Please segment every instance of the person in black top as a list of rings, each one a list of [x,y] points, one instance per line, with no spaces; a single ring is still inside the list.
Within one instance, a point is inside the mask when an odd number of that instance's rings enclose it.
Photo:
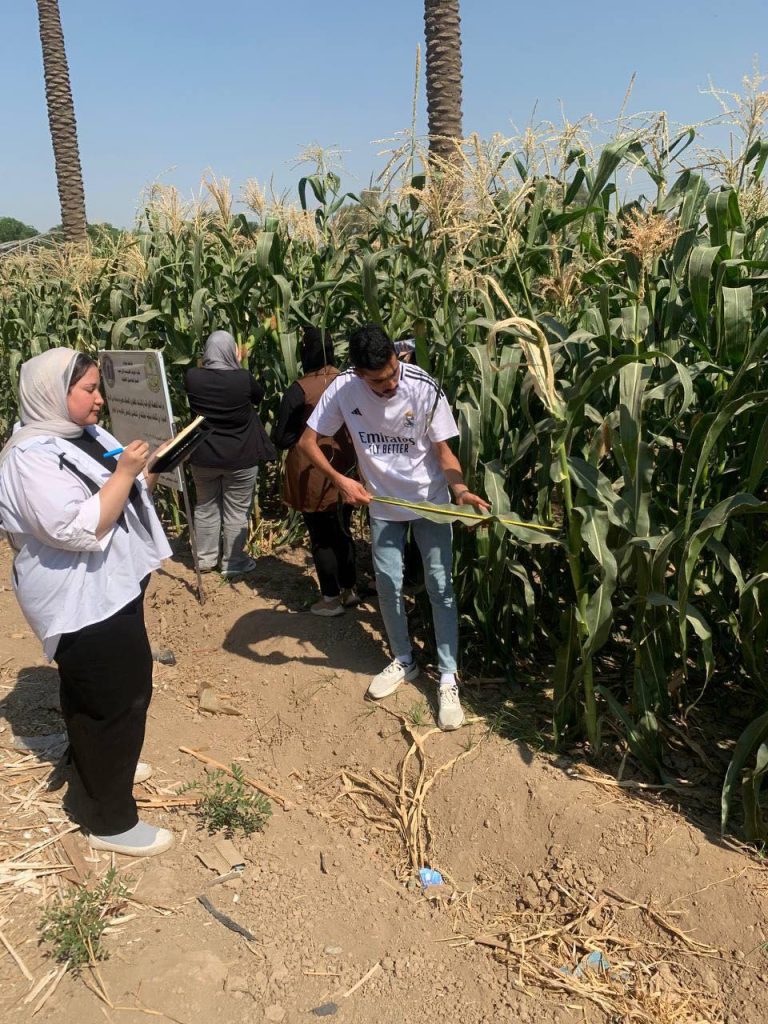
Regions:
[[[338,489],[304,457],[297,443],[322,393],[338,374],[331,335],[319,328],[310,325],[305,330],[300,353],[304,375],[290,386],[283,396],[272,438],[279,448],[288,450],[283,477],[283,499],[287,505],[301,512],[310,538],[312,554],[321,590],[321,599],[310,607],[314,615],[332,617],[344,614],[344,610],[360,603],[356,588],[355,544],[350,531],[352,505],[339,506],[340,496]],[[335,469],[346,475],[354,469],[356,461],[351,439],[345,427],[335,437],[321,439],[322,450]]]
[[[255,561],[245,554],[248,518],[258,475],[258,462],[275,460],[276,452],[254,408],[263,400],[264,389],[239,362],[240,352],[232,335],[225,331],[216,331],[207,339],[201,367],[186,370],[185,385],[192,413],[204,416],[213,429],[189,460],[196,490],[195,527],[201,571],[214,571],[221,552],[221,575],[230,578],[252,571]]]

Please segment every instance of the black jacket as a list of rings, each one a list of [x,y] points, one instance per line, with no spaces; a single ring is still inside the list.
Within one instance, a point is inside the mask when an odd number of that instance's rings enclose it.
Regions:
[[[204,416],[213,429],[206,439],[189,460],[191,464],[202,467],[232,470],[250,467],[261,461],[274,461],[277,453],[264,428],[254,407],[259,404],[264,395],[264,389],[248,370],[224,370],[193,367],[185,372],[185,386],[193,414]]]

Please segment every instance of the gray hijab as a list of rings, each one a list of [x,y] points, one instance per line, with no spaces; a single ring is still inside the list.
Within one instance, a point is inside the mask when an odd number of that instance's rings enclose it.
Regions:
[[[205,345],[202,363],[203,368],[223,370],[237,370],[242,369],[237,357],[237,347],[234,337],[228,332],[221,330],[211,333]]]
[[[41,436],[68,438],[80,437],[84,428],[68,418],[67,395],[77,353],[71,349],[61,347],[50,349],[26,361],[21,368],[19,386],[19,414],[20,424],[0,453],[0,467],[13,448],[32,437]]]

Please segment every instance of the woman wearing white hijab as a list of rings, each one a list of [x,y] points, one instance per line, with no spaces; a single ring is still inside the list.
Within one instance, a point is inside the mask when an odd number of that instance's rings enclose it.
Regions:
[[[245,553],[249,515],[257,479],[259,462],[275,460],[277,454],[260,420],[255,407],[263,400],[264,390],[249,371],[240,366],[240,351],[232,335],[225,331],[214,331],[206,343],[201,367],[186,370],[185,384],[192,412],[205,417],[212,430],[189,460],[196,493],[194,519],[199,562],[202,571],[213,571],[221,558],[221,573],[224,578],[232,578],[251,571],[257,563]]]
[[[75,771],[72,806],[92,848],[145,857],[163,852],[173,843],[172,833],[140,821],[132,793],[152,689],[152,660],[144,622],[143,598],[150,574],[171,552],[149,495],[154,479],[147,471],[149,448],[142,440],[129,443],[117,459],[102,456],[120,443],[96,424],[104,401],[99,391],[99,367],[88,355],[57,347],[27,361],[21,368],[19,390],[20,424],[0,454],[0,524],[14,549],[13,584],[17,599],[47,658],[56,662],[60,677],[61,705]]]

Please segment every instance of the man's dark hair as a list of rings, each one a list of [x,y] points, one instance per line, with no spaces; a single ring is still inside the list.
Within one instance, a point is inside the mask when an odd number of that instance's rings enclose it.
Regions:
[[[351,365],[357,370],[379,370],[388,364],[395,353],[394,345],[380,324],[374,323],[366,323],[351,334],[349,342],[349,357]]]
[[[336,366],[332,337],[327,330],[310,325],[304,328],[300,354],[303,371],[307,373],[320,369],[325,365]]]
[[[71,390],[85,374],[89,371],[91,367],[98,366],[97,362],[85,353],[81,352],[77,354],[69,382],[68,389]]]

